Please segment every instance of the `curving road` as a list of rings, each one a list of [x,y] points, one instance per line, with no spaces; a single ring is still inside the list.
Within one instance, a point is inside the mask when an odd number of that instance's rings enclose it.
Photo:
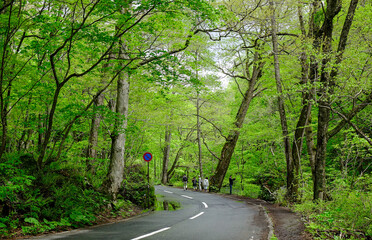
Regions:
[[[210,240],[222,240],[233,239],[256,240],[267,239],[267,225],[264,214],[260,210],[258,206],[250,205],[214,194],[203,193],[161,186],[156,186],[156,194],[164,196],[164,200],[171,201],[178,201],[181,205],[181,209],[174,211],[158,211],[145,216],[134,218],[127,221],[79,230],[50,235],[35,239],[77,239],[81,240],[88,239],[127,240],[152,239],[171,240],[197,239]]]

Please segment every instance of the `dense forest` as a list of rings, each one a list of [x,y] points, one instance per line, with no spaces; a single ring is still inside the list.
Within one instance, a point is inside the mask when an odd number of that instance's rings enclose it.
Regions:
[[[229,175],[235,177],[234,194],[263,199],[288,206],[303,215],[309,232],[318,239],[372,239],[372,233],[372,116],[372,44],[372,0],[307,0],[301,1],[245,0],[46,0],[38,1],[3,0],[0,4],[0,111],[1,115],[0,152],[0,236],[11,238],[18,236],[79,227],[99,222],[102,217],[130,216],[140,209],[151,208],[155,201],[153,184],[182,185],[182,176],[210,178],[210,191],[227,192]],[[148,165],[142,158],[144,152],[151,152],[153,159],[149,162],[150,178],[150,207],[146,203]]]

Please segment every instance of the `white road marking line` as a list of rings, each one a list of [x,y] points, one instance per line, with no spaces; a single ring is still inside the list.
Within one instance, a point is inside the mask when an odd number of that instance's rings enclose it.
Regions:
[[[192,197],[185,195],[181,195],[181,196],[189,199],[194,199]]]
[[[172,192],[165,190],[164,191],[164,192],[172,194],[174,192]]]
[[[204,212],[200,212],[200,213],[188,219],[194,220],[192,219],[194,219],[202,215],[203,213],[204,215]]]
[[[208,209],[208,205],[204,202],[202,202],[206,209],[207,207]]]
[[[167,230],[171,228],[169,227],[165,228],[164,228],[153,232],[145,235],[140,236],[136,238],[130,240],[137,240],[145,238],[156,234]]]

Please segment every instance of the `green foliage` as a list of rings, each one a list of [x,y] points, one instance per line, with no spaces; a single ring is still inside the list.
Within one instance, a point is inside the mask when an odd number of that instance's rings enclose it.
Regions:
[[[217,187],[213,186],[209,186],[209,191],[212,192],[218,192],[219,189]]]
[[[157,195],[156,198],[155,210],[158,211],[160,211],[164,210],[169,211],[177,210],[181,208],[181,204],[179,202],[175,201],[167,201],[163,199],[163,196],[159,195]]]
[[[75,228],[94,223],[101,212],[104,212],[109,201],[104,195],[87,183],[83,176],[71,168],[56,168],[52,166],[46,167],[41,171],[34,171],[32,176],[25,174],[29,168],[26,163],[24,155],[7,155],[0,164],[0,201],[1,205],[0,228],[0,235],[3,237],[11,237],[13,233],[16,229],[21,229],[22,233],[26,235],[32,235],[55,230],[61,230],[73,227]],[[111,214],[116,215],[118,211],[124,217],[128,216],[132,210],[133,204],[127,200],[119,200],[113,204],[115,206]]]
[[[286,206],[288,204],[286,195],[287,191],[284,187],[279,189],[274,193],[275,201],[276,203]]]
[[[156,199],[155,192],[155,188],[147,183],[147,171],[143,165],[133,165],[125,170],[125,178],[123,182],[123,186],[119,193],[125,198],[129,200],[133,203],[144,208],[146,207],[149,202],[149,207],[154,206]],[[149,191],[149,197],[146,196]]]
[[[30,218],[25,218],[24,221],[26,225],[22,226],[22,232],[25,234],[30,234],[32,235],[57,229],[58,228],[68,227],[72,225],[66,220],[61,218],[61,221],[49,221],[45,219],[44,218],[43,222],[39,222],[36,218]]]
[[[307,201],[301,204],[296,204],[295,209],[307,217],[308,223],[307,227],[310,232],[321,239],[327,239],[333,236],[345,236],[341,239],[367,239],[372,236],[372,220],[371,216],[372,202],[372,195],[370,191],[367,192],[356,189],[351,189],[344,181],[340,181],[334,184],[337,188],[331,193],[332,200],[328,201],[318,201],[320,202]],[[368,177],[368,181],[370,182],[372,178]]]
[[[17,208],[22,207],[24,202],[23,202],[26,195],[30,188],[35,177],[26,174],[26,170],[22,168],[22,164],[21,160],[20,155],[14,154],[8,154],[0,163],[0,205],[1,209],[0,226],[0,235],[7,236],[9,235],[8,232],[13,230],[18,227],[19,221],[17,218]]]
[[[18,155],[9,155],[6,161],[0,162],[0,202],[13,201],[18,201],[18,194],[26,190],[28,186],[30,186],[35,178],[32,176],[26,174],[25,170],[21,169],[21,161]]]
[[[191,177],[199,175],[195,125],[196,121],[196,96],[202,102],[199,110],[202,141],[202,161],[204,177],[212,175],[219,161],[210,152],[218,156],[229,132],[236,129],[233,124],[235,117],[250,81],[247,81],[257,64],[253,59],[253,46],[264,45],[258,52],[265,65],[255,90],[255,97],[251,102],[221,191],[228,192],[228,175],[238,178],[234,185],[234,193],[250,197],[271,200],[275,197],[278,203],[286,204],[286,167],[275,85],[269,36],[272,30],[267,25],[267,7],[259,1],[147,0],[132,4],[128,1],[105,0],[87,4],[76,4],[70,1],[9,1],[0,14],[1,72],[2,99],[1,118],[4,153],[0,161],[0,235],[8,237],[13,232],[22,230],[25,235],[92,224],[102,210],[114,215],[128,216],[134,203],[143,207],[147,206],[147,170],[142,164],[140,153],[151,149],[155,159],[150,163],[151,176],[155,175],[153,182],[159,183],[164,131],[166,127],[172,130],[172,137],[170,157],[171,163],[181,145],[185,145],[171,182],[174,186],[182,187],[181,177],[187,170]],[[307,36],[302,36],[297,20],[300,9],[307,25],[313,18],[315,27],[324,23],[327,6],[321,6],[313,12],[311,0],[301,5],[285,2],[277,8],[280,48],[280,68],[286,107],[289,134],[291,139],[303,104],[302,97],[308,89],[318,90],[322,81],[299,83],[307,74],[302,74],[299,59],[305,53],[307,66],[318,65],[320,74],[323,60],[330,59],[328,68],[337,68],[337,75],[329,86],[331,117],[329,130],[338,125],[342,119],[336,111],[348,116],[351,110],[368,105],[351,120],[360,129],[371,139],[371,105],[362,103],[370,92],[371,18],[365,18],[372,9],[370,2],[359,3],[341,63],[333,64],[341,55],[331,52],[326,56],[313,47],[314,39],[307,37],[314,36],[306,25]],[[340,234],[349,238],[370,237],[371,184],[370,167],[371,152],[369,143],[346,124],[340,133],[329,140],[327,147],[326,171],[329,202],[312,203],[312,182],[305,141],[302,145],[299,199],[305,203],[296,207],[310,218],[309,226],[316,235],[326,237]],[[113,112],[115,93],[112,81],[126,63],[126,70],[130,75],[130,102],[127,128],[116,130],[125,133],[125,179],[118,199],[112,203],[99,191],[109,166],[110,146],[114,122],[125,120],[123,115]],[[93,116],[100,115],[96,158],[85,159]],[[343,9],[334,21],[333,50],[337,48],[349,1],[342,1]],[[311,125],[316,142],[318,100],[320,96],[313,95]],[[105,87],[104,100],[101,106],[88,107],[94,95]],[[36,160],[43,145],[47,151],[45,157],[37,167]],[[124,58],[117,58],[119,40],[125,45]],[[150,206],[155,205],[154,188],[150,186]],[[226,77],[221,77],[221,70],[235,80],[229,85]],[[51,136],[48,142],[42,144],[48,130]],[[87,171],[86,161],[91,161],[92,171]],[[222,38],[212,44],[210,39],[216,39],[226,34],[227,38]],[[184,140],[187,131],[191,131],[189,140]],[[208,29],[218,29],[218,32],[208,33]],[[52,110],[54,95],[56,108]],[[60,145],[61,156],[56,155]],[[194,36],[198,28],[204,29]],[[228,26],[228,31],[224,33],[223,27]]]
[[[271,236],[270,240],[278,240],[278,238],[274,235],[275,236]]]
[[[175,187],[183,188],[183,182],[179,180],[175,181],[171,181],[171,185],[173,185]]]

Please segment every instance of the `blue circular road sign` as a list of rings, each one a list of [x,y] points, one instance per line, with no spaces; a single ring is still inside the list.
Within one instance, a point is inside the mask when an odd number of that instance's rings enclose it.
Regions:
[[[143,159],[147,162],[148,162],[152,160],[152,154],[150,152],[146,152],[145,154],[144,152]]]

